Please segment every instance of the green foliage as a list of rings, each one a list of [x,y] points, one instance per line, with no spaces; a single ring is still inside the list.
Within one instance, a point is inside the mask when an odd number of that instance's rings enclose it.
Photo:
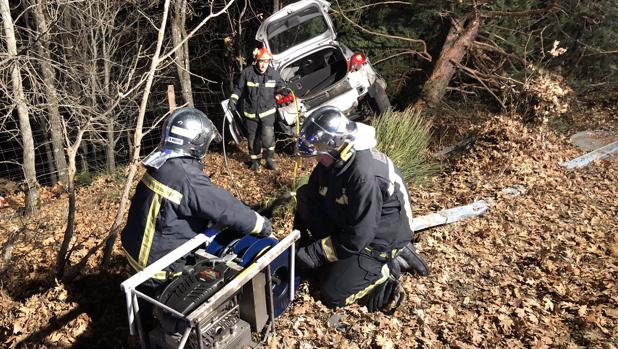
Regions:
[[[439,5],[420,4],[416,2],[383,4],[375,7],[374,1],[361,1],[341,0],[331,2],[333,10],[331,14],[337,30],[341,35],[340,40],[353,50],[364,52],[378,71],[388,82],[387,92],[394,103],[399,101],[398,95],[402,94],[406,96],[404,103],[408,100],[410,95],[420,91],[419,87],[426,74],[420,71],[431,69],[431,65],[413,52],[423,50],[422,45],[408,41],[369,33],[355,26],[352,22],[371,32],[411,39],[421,39],[426,41],[428,52],[439,50],[443,42],[441,38],[444,19],[440,17]]]
[[[408,108],[400,112],[390,111],[383,114],[372,124],[376,130],[376,136],[378,143],[378,149],[388,155],[400,169],[406,183],[421,183],[429,177],[437,172],[438,166],[430,161],[427,155],[427,149],[430,139],[431,133],[429,123],[422,118],[421,113],[412,108]]]
[[[471,50],[461,63],[485,76],[495,76],[499,78],[482,86],[476,79],[460,71],[453,79],[451,86],[459,87],[463,82],[468,95],[456,94],[465,98],[475,95],[491,103],[497,98],[487,92],[488,87],[504,102],[511,97],[503,95],[511,91],[508,78],[525,84],[541,67],[568,78],[568,84],[578,92],[596,86],[614,86],[618,81],[618,65],[616,57],[616,43],[618,39],[618,7],[615,0],[572,0],[556,1],[534,0],[496,0],[476,4],[482,22],[477,39],[479,46]],[[474,12],[473,1],[395,2],[375,6],[376,1],[362,0],[337,0],[331,2],[332,8],[331,15],[341,36],[340,40],[352,49],[365,52],[381,75],[388,81],[387,92],[395,106],[402,107],[415,100],[439,55],[452,18],[470,18]],[[432,57],[432,62],[427,62],[412,52],[422,50],[419,44],[403,40],[381,36],[370,32],[423,40],[427,45],[427,51]],[[555,48],[562,52],[555,55]]]
[[[91,172],[87,171],[82,172],[78,173],[75,176],[75,184],[78,188],[79,187],[87,186],[91,184],[94,178]]]

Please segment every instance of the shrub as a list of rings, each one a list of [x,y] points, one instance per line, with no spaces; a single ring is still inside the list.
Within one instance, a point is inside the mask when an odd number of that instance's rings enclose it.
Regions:
[[[409,107],[400,112],[391,110],[383,114],[373,122],[376,132],[376,136],[378,143],[378,149],[390,157],[399,168],[406,183],[420,183],[438,171],[438,165],[430,161],[427,150],[431,135],[430,124],[422,119],[421,112]]]

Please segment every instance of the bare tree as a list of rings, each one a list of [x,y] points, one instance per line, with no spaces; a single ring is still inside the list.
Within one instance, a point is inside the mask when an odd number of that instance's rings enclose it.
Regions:
[[[186,24],[186,14],[188,10],[187,0],[174,0],[173,13],[173,17],[171,23],[172,40],[174,45],[180,48],[175,53],[175,61],[180,83],[182,95],[188,107],[194,107],[194,104],[192,92],[191,77],[189,59],[188,40],[185,28]]]
[[[20,61],[18,56],[14,26],[10,10],[10,6],[7,0],[0,0],[0,11],[2,15],[8,54],[8,59],[11,65],[11,77],[13,92],[13,100],[16,106],[19,120],[19,125],[22,138],[23,154],[23,161],[22,166],[27,187],[26,196],[26,213],[29,214],[38,210],[39,202],[39,184],[36,178],[34,151],[34,144],[27,103],[24,92],[22,82],[22,76],[20,70]]]
[[[70,46],[63,46],[64,60],[61,71],[65,80],[71,82],[61,95],[65,104],[72,106],[66,110],[64,134],[68,161],[68,179],[67,188],[69,199],[69,206],[67,216],[67,224],[61,246],[56,261],[56,275],[67,281],[72,280],[79,272],[87,260],[86,256],[74,264],[70,263],[72,252],[81,247],[81,239],[74,239],[75,233],[76,201],[75,178],[78,168],[76,163],[79,150],[85,146],[85,134],[94,136],[90,143],[95,145],[110,139],[100,135],[102,130],[109,130],[109,121],[118,108],[122,100],[131,94],[130,92],[118,93],[121,85],[128,89],[134,76],[135,64],[117,62],[119,68],[116,84],[117,88],[112,90],[111,66],[98,63],[109,58],[107,63],[111,64],[112,53],[117,47],[117,41],[110,39],[112,33],[107,31],[112,27],[107,20],[113,20],[123,2],[107,2],[91,1],[78,4],[65,3],[62,11],[63,15],[70,17],[56,23],[68,25],[57,30],[63,34],[62,42],[71,42]],[[131,58],[136,62],[143,57],[138,52],[135,58]],[[111,142],[117,142],[114,137]]]
[[[167,14],[170,0],[166,0],[162,22],[158,32],[157,47],[151,61],[150,70],[147,75],[146,82],[137,120],[133,140],[132,155],[132,159],[128,169],[127,177],[120,204],[113,224],[106,240],[103,259],[103,263],[107,264],[111,258],[111,254],[118,232],[126,214],[131,186],[139,164],[141,144],[143,133],[143,121],[150,92],[155,73],[161,63],[165,60],[169,58],[189,39],[211,19],[227,12],[228,8],[233,4],[235,0],[230,0],[218,11],[213,10],[213,3],[211,3],[210,14],[203,19],[186,37],[171,50],[164,55],[159,55],[163,41]]]
[[[39,62],[43,77],[43,81],[45,89],[45,95],[47,99],[47,108],[50,130],[52,154],[58,178],[63,183],[67,184],[67,162],[65,156],[62,120],[59,108],[59,100],[56,85],[56,79],[49,49],[50,37],[50,28],[48,27],[45,9],[45,1],[41,0],[33,1],[33,12],[39,37],[36,41],[38,53],[40,57]]]

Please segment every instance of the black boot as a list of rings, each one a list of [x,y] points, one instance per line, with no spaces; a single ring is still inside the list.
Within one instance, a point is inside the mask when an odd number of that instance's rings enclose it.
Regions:
[[[365,304],[369,312],[381,311],[388,315],[393,313],[407,298],[405,291],[398,280],[390,275],[386,282],[383,283],[374,288],[361,302]]]
[[[422,276],[427,276],[429,273],[429,269],[427,265],[420,255],[416,251],[414,245],[410,242],[401,250],[397,256],[394,261],[398,264],[402,272],[411,272],[416,273]]]
[[[252,159],[249,166],[250,170],[255,171],[259,168],[259,160],[257,159]]]
[[[276,168],[277,168],[273,158],[274,154],[274,151],[272,150],[266,150],[265,153],[265,158],[266,164],[265,162],[265,167],[270,170],[276,170]]]

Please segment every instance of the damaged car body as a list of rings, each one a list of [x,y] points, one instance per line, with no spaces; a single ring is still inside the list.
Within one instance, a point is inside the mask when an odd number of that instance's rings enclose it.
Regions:
[[[296,122],[305,117],[310,115],[312,111],[323,105],[336,106],[352,119],[358,118],[356,111],[360,103],[366,102],[374,113],[379,114],[391,107],[385,92],[386,83],[373,68],[365,55],[360,52],[354,52],[338,41],[332,21],[328,14],[330,3],[323,0],[304,0],[286,6],[263,21],[256,34],[256,39],[272,52],[273,56],[272,64],[279,72],[287,87],[287,94],[277,101],[277,120],[278,132],[283,134],[283,138],[294,136]],[[227,110],[227,99],[222,104],[227,120],[227,131],[235,142],[239,143],[244,136],[241,118]]]

